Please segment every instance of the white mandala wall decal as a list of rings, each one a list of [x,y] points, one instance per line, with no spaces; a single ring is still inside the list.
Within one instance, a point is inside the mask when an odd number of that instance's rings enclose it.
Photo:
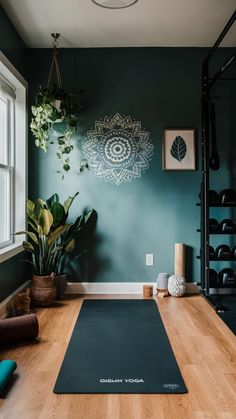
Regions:
[[[154,146],[149,142],[149,132],[142,130],[140,121],[135,121],[129,116],[122,117],[118,112],[114,116],[106,117],[101,121],[95,121],[95,129],[87,132],[88,139],[83,146],[83,152],[88,162],[90,168],[94,171],[96,176],[103,178],[107,181],[119,185],[124,182],[131,182],[133,179],[141,177],[142,172],[149,168],[149,162],[153,153]]]

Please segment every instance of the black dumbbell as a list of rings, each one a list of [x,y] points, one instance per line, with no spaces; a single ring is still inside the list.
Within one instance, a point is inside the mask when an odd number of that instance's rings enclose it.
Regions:
[[[214,190],[209,190],[209,204],[212,205],[216,205],[220,203],[219,197],[218,193]]]
[[[236,259],[236,247],[235,245],[232,249],[231,253],[231,257],[235,259]]]
[[[212,288],[216,288],[218,284],[218,276],[216,271],[212,269],[209,269],[209,287]]]
[[[209,246],[209,257],[210,259],[214,259],[216,257],[214,248],[211,246]]]
[[[229,233],[233,233],[235,229],[235,226],[232,220],[228,219],[225,219],[221,221],[220,225],[220,229],[222,232]]]
[[[221,204],[224,205],[236,205],[236,192],[232,189],[226,189],[222,191],[221,191],[219,195],[219,199]]]
[[[215,254],[218,259],[230,259],[231,257],[231,251],[229,246],[224,244],[220,245],[216,248]]]
[[[229,287],[235,286],[236,284],[236,280],[233,269],[229,268],[223,268],[219,273],[219,280],[220,286]]]
[[[209,226],[210,232],[216,232],[216,233],[220,231],[220,227],[218,221],[215,219],[211,218],[209,221]]]

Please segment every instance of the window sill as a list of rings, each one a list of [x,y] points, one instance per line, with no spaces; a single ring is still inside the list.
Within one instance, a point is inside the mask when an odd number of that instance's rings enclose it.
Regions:
[[[0,263],[1,263],[20,253],[24,250],[22,245],[19,243],[15,243],[13,244],[6,247],[7,248],[0,249]]]

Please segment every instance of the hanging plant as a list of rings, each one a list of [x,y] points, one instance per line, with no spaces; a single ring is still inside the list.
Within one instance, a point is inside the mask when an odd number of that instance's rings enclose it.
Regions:
[[[31,107],[33,116],[32,117],[30,127],[35,139],[35,145],[46,152],[48,149],[50,144],[57,144],[58,148],[56,154],[64,172],[68,172],[70,169],[70,160],[69,155],[73,149],[73,145],[71,145],[71,139],[77,128],[78,114],[81,108],[81,106],[77,95],[67,94],[62,88],[62,81],[57,56],[57,50],[59,34],[51,34],[54,39],[53,44],[53,57],[49,75],[47,87],[40,87],[35,99],[35,105]],[[55,69],[57,83],[51,84],[53,69]]]

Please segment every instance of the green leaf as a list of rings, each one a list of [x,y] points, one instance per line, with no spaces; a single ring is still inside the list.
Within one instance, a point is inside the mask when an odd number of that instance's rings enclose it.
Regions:
[[[23,241],[22,244],[23,247],[26,251],[35,252],[35,250],[31,243],[27,242],[28,241]]]
[[[13,234],[15,235],[19,235],[23,234],[28,235],[37,245],[38,243],[38,239],[36,235],[32,232],[26,231],[21,231]]]
[[[84,222],[87,223],[87,222],[93,213],[95,211],[93,209],[89,211],[89,212],[84,215]]]
[[[186,142],[184,140],[181,136],[176,136],[176,137],[172,144],[170,151],[171,156],[175,159],[181,163],[184,158],[185,158],[187,150]]]
[[[57,226],[61,224],[63,222],[64,214],[65,216],[64,207],[58,202],[54,202],[51,208],[51,212],[53,217],[53,226]]]
[[[66,201],[65,201],[63,205],[65,213],[67,214],[74,200],[79,194],[79,192],[76,192],[74,196],[72,197],[69,196]]]
[[[70,169],[70,165],[68,164],[64,164],[63,167],[64,171],[68,172]]]
[[[32,220],[28,215],[27,220],[27,222],[30,227],[31,225],[31,227],[36,233],[40,232],[38,230],[38,225],[34,222],[36,221]]]
[[[71,224],[67,224],[62,226],[57,227],[54,231],[49,234],[48,239],[48,244],[51,245],[66,231],[71,227]]]
[[[32,200],[27,199],[26,203],[26,207],[27,215],[31,217],[33,217],[35,205],[34,202],[30,201]]]
[[[50,211],[52,207],[52,206],[55,202],[59,202],[59,197],[57,193],[54,194],[48,199],[46,201],[47,206]]]
[[[86,168],[89,169],[89,165],[87,161],[86,163],[82,164],[81,165],[79,171],[80,169],[80,173],[82,173]]]
[[[41,209],[39,215],[39,225],[41,226],[42,230],[45,235],[48,235],[53,222],[53,217],[50,211],[46,209],[42,208]]]
[[[75,240],[74,238],[72,239],[66,244],[65,249],[66,252],[72,252],[74,250],[75,246]]]
[[[35,201],[34,213],[34,217],[33,218],[38,221],[39,219],[40,214],[41,210],[42,209],[46,207],[46,202],[41,199],[39,199]]]

